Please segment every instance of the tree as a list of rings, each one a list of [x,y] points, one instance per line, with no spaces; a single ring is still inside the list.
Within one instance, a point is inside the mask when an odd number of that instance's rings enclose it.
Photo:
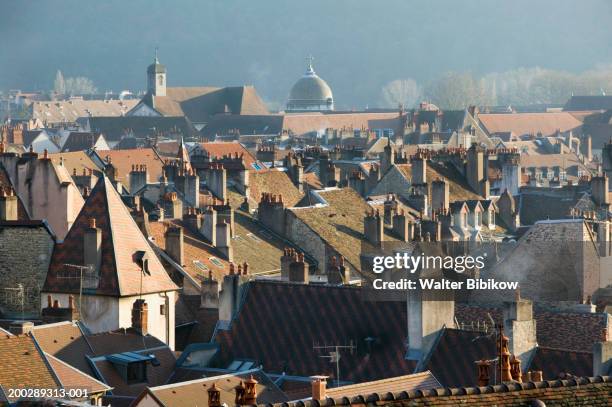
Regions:
[[[57,70],[55,79],[54,84],[54,90],[56,94],[63,95],[66,93],[66,89],[65,82],[62,72],[59,70]]]
[[[73,77],[65,79],[66,94],[73,95],[82,95],[93,94],[97,92],[97,89],[91,79],[84,77]]]
[[[427,99],[442,109],[458,110],[463,109],[469,105],[479,103],[481,98],[481,93],[480,88],[470,73],[464,73],[448,72],[438,79],[430,83],[425,89],[424,93]]]
[[[384,104],[390,107],[396,107],[400,104],[407,108],[411,108],[416,105],[421,95],[421,91],[418,85],[414,79],[409,78],[407,79],[400,79],[394,80],[386,84],[382,89],[382,96]]]

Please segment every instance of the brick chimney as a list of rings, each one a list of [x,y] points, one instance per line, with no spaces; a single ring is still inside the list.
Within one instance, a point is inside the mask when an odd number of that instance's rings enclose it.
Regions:
[[[249,375],[251,376],[246,380],[244,382],[245,391],[243,400],[245,405],[257,405],[257,387],[258,381],[254,379],[253,375]]]
[[[221,405],[220,390],[217,388],[216,383],[213,383],[211,387],[207,390],[208,396],[208,407],[221,407]]]
[[[216,247],[222,254],[225,260],[232,261],[233,259],[233,249],[232,245],[230,229],[230,225],[224,220],[216,224]]]
[[[145,337],[148,333],[148,306],[144,299],[138,299],[133,303],[132,314],[132,328]]]
[[[309,264],[305,261],[303,253],[298,253],[295,259],[289,266],[289,281],[294,282],[304,283],[308,284],[309,280]]]
[[[149,215],[140,203],[136,209],[134,217],[135,221],[143,235],[147,238],[152,235],[151,234],[149,220]]]
[[[288,248],[284,248],[283,254],[280,259],[281,265],[281,280],[288,281],[289,279],[289,274],[290,264],[297,259],[297,254],[295,249],[287,247]]]
[[[239,406],[246,405],[245,400],[245,394],[246,390],[242,380],[241,380],[238,385],[234,388],[235,392],[235,405]]]
[[[200,309],[219,309],[219,284],[212,274],[212,271],[209,270],[209,274],[207,279],[203,279],[201,283],[201,294]]]
[[[202,218],[202,223],[200,231],[205,238],[210,242],[212,246],[216,246],[217,241],[216,236],[217,213],[212,206],[207,206],[204,211]]]
[[[130,193],[134,194],[143,187],[149,183],[149,173],[146,165],[132,165],[131,173],[130,171],[129,176],[129,183]]]
[[[450,193],[449,184],[446,180],[438,178],[432,182],[431,197],[431,208],[433,212],[443,209],[448,209],[450,206]]]
[[[326,394],[326,390],[327,380],[328,376],[311,376],[312,382],[311,381],[312,387],[312,399],[316,401],[321,401],[327,398]]]
[[[18,220],[18,199],[11,187],[0,188],[0,221],[14,221]]]
[[[83,245],[83,265],[92,267],[93,272],[97,275],[99,275],[102,257],[102,233],[101,229],[97,227],[95,218],[90,218],[88,227],[84,230]]]
[[[165,233],[165,250],[168,255],[177,263],[181,266],[185,265],[184,250],[184,238],[183,231],[182,227],[169,227]]]
[[[365,239],[373,245],[377,246],[381,245],[384,238],[383,235],[383,219],[380,215],[378,210],[375,211],[373,210],[365,214],[364,221],[364,231]]]
[[[45,324],[66,321],[76,321],[80,319],[79,311],[76,307],[74,298],[71,294],[68,298],[68,307],[66,308],[61,307],[59,300],[53,300],[51,295],[47,295],[47,306],[41,310],[41,319]]]
[[[516,297],[513,301],[504,303],[503,318],[504,316],[504,330],[509,339],[509,351],[514,355],[522,362],[523,366],[527,366],[530,359],[537,346],[536,331],[536,321],[533,317],[533,306],[530,300],[520,298],[520,294],[517,290]]]
[[[350,272],[349,268],[345,264],[345,260],[343,256],[338,257],[332,255],[328,269],[328,284],[339,285],[346,284],[350,282]]]
[[[477,382],[479,387],[485,387],[489,385],[490,379],[490,372],[491,362],[487,360],[480,360],[476,362],[478,371],[478,380]]]

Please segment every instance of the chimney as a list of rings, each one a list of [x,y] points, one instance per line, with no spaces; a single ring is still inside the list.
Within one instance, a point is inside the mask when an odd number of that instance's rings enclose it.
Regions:
[[[289,274],[290,264],[297,258],[297,254],[294,248],[284,248],[283,254],[280,259],[281,263],[281,280],[288,281],[289,279]]]
[[[422,153],[418,152],[413,158],[411,163],[412,165],[412,184],[417,185],[427,184],[427,178],[426,174],[427,170],[427,160]]]
[[[583,141],[580,145],[581,147],[581,151],[585,158],[588,162],[592,161],[593,157],[592,152],[592,139],[591,135],[588,135],[584,137]]]
[[[18,220],[18,199],[11,188],[9,187],[4,188],[0,187],[0,221],[14,221]]]
[[[311,376],[312,382],[312,399],[316,401],[321,401],[326,399],[326,392],[327,376]]]
[[[149,221],[149,216],[145,209],[140,204],[135,213],[135,221],[143,235],[147,238],[151,235]]]
[[[431,205],[432,213],[442,209],[445,210],[450,207],[450,193],[449,184],[446,180],[442,179],[437,179],[432,182],[431,199]]]
[[[257,405],[257,386],[258,382],[254,379],[253,375],[249,375],[251,376],[246,380],[244,382],[245,391],[243,400],[245,405]]]
[[[607,328],[604,328],[603,342],[596,342],[593,347],[593,376],[604,376],[609,375],[612,368],[612,341],[608,341]]]
[[[245,275],[236,273],[236,269],[234,263],[230,263],[229,268],[229,274],[225,275],[223,279],[221,292],[219,294],[219,320],[224,321],[231,321],[237,311],[241,301],[243,288],[250,278]]]
[[[245,396],[246,390],[244,385],[242,381],[240,381],[238,385],[235,388],[235,405],[237,406],[241,406],[246,404],[244,400],[245,400]]]
[[[216,385],[216,383],[213,383],[211,387],[207,390],[208,394],[208,407],[221,407],[220,392]]]
[[[224,220],[216,224],[216,247],[223,255],[224,259],[231,261],[233,260],[233,251],[231,239],[230,229],[230,225]]]
[[[540,369],[540,371],[531,371],[531,381],[536,382],[542,382],[543,380],[543,373]]]
[[[9,326],[9,332],[13,334],[14,335],[22,335],[31,333],[33,329],[34,325],[34,323],[29,321],[12,321]]]
[[[407,306],[408,352],[408,359],[420,361],[424,355],[427,355],[431,349],[441,329],[448,327],[454,326],[455,306],[453,291],[413,290],[408,290]]]
[[[165,250],[168,255],[177,263],[181,266],[185,265],[184,252],[184,240],[183,231],[182,227],[169,227],[165,233]]]
[[[511,369],[511,373],[513,380],[519,383],[522,383],[521,361],[520,359],[519,359],[514,355],[513,354],[510,360]]]
[[[258,207],[258,218],[264,225],[283,237],[285,234],[285,207],[282,195],[276,195],[268,193],[262,193]]]
[[[83,265],[92,267],[93,272],[97,275],[99,274],[102,257],[102,234],[101,229],[97,228],[95,218],[89,218],[89,227],[85,229],[84,234],[83,251]]]
[[[224,221],[229,224],[230,228],[230,236],[233,238],[235,235],[235,221],[234,210],[231,206],[228,199],[224,204],[219,205],[215,205],[215,209],[217,212],[217,222],[222,222]]]
[[[382,244],[384,238],[383,235],[383,219],[380,215],[379,211],[377,209],[376,211],[372,210],[371,212],[366,214],[364,220],[364,231],[365,239],[373,245],[378,246]]]
[[[393,216],[392,224],[392,228],[395,235],[402,241],[406,242],[414,240],[414,235],[410,234],[414,232],[414,228],[409,227],[410,221],[402,208],[401,210]]]
[[[350,282],[350,272],[349,268],[345,264],[345,260],[343,256],[340,256],[339,259],[332,255],[328,269],[328,284],[339,285],[346,284]]]
[[[217,213],[212,206],[208,206],[204,211],[202,220],[201,231],[202,235],[210,242],[212,246],[216,246],[216,231],[217,217]]]
[[[591,192],[593,199],[598,206],[605,207],[609,207],[611,203],[609,188],[609,180],[606,174],[601,175],[603,176],[596,176],[591,179]]]
[[[142,336],[146,336],[148,333],[148,306],[144,299],[138,299],[133,303],[132,314],[132,328],[142,335]]]
[[[200,232],[202,222],[200,214],[196,208],[192,207],[191,208],[187,208],[187,212],[183,218],[184,223],[190,231],[195,232]]]
[[[170,219],[174,218],[175,219],[182,219],[183,215],[183,211],[182,202],[178,197],[177,192],[170,192],[165,195],[163,200],[164,204],[164,214],[166,218]]]
[[[487,360],[480,360],[476,362],[478,370],[478,387],[485,387],[489,385],[490,379],[490,369],[491,363]]]
[[[68,298],[68,308],[62,308],[58,300],[53,300],[51,295],[47,295],[47,307],[41,310],[41,319],[46,324],[67,321],[75,321],[80,319],[79,311],[76,307],[74,301],[74,296],[70,295]]]
[[[289,266],[289,281],[293,282],[304,283],[308,284],[309,280],[309,264],[305,261],[303,253],[298,253],[295,259]]]
[[[132,165],[132,169],[129,175],[129,183],[130,193],[133,195],[143,187],[149,183],[149,175],[148,170],[146,165]]]
[[[395,195],[389,195],[384,203],[384,224],[390,225],[392,222],[392,215],[396,212],[398,207],[398,203],[395,197]]]
[[[219,284],[217,280],[215,280],[212,274],[212,271],[209,270],[209,275],[207,279],[203,279],[201,283],[201,296],[200,309],[219,309]]]
[[[504,308],[503,312],[504,320],[504,330],[509,339],[509,351],[514,355],[522,362],[523,366],[527,366],[531,356],[537,345],[536,334],[536,322],[533,316],[533,306],[530,300],[520,298],[520,294],[517,290],[516,299],[513,301],[504,303]]]
[[[207,172],[207,185],[211,192],[218,198],[224,201],[227,199],[227,192],[226,188],[227,184],[227,175],[226,170],[221,163],[212,162]]]
[[[503,330],[501,328],[498,332],[498,345],[499,361],[501,368],[501,382],[509,382],[513,380],[511,372],[511,368],[510,359],[511,356],[508,345],[509,343],[509,338],[503,334]]]

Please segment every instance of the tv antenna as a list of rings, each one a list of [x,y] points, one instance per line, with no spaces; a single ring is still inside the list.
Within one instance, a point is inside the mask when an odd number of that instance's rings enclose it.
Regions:
[[[79,280],[79,292],[78,305],[79,315],[81,319],[83,318],[82,307],[82,299],[83,289],[97,289],[99,281],[99,276],[95,275],[93,265],[88,265],[86,266],[64,263],[65,270],[63,272],[59,272],[57,278],[67,280]]]
[[[348,350],[352,356],[356,348],[352,339],[348,345],[319,345],[313,344],[313,350],[319,350],[328,351],[328,355],[320,355],[321,358],[329,359],[330,363],[336,363],[336,387],[340,387],[340,369],[339,362],[341,358],[341,350]]]

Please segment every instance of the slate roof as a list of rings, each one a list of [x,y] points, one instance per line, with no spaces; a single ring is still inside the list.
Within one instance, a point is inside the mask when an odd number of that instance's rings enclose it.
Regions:
[[[580,377],[587,377],[593,374],[593,356],[592,352],[576,351],[543,347],[538,347],[529,365],[529,370],[536,371],[541,370],[543,373],[543,378],[548,379],[560,378],[564,374],[569,374]]]
[[[363,299],[359,288],[343,286],[324,286],[284,283],[258,280],[249,282],[242,306],[229,331],[217,331],[216,340],[221,346],[221,360],[228,363],[237,358],[253,359],[268,372],[302,376],[325,375],[335,378],[335,366],[321,356],[328,356],[330,350],[315,350],[312,345],[354,344],[357,348],[353,353],[343,351],[340,361],[341,380],[357,382],[370,381],[409,374],[415,369],[415,362],[404,360],[406,333],[405,329],[406,313],[405,302],[368,302]],[[369,349],[365,338],[375,338]]]
[[[170,279],[162,265],[123,203],[119,195],[106,176],[102,176],[96,184],[68,233],[63,243],[57,245],[54,251],[43,291],[48,292],[79,293],[78,281],[67,280],[58,278],[65,269],[65,264],[83,264],[83,236],[91,218],[95,218],[97,227],[102,230],[102,258],[98,288],[93,291],[98,295],[123,296],[169,291],[178,289]],[[137,251],[144,251],[148,257],[148,268],[149,274],[143,273],[133,257]]]
[[[262,193],[282,194],[286,207],[293,207],[302,199],[303,195],[292,182],[286,172],[271,169],[262,171],[252,171],[249,175],[249,183],[250,187],[249,192],[250,196],[255,202],[259,202]]]
[[[426,173],[428,184],[438,178],[446,180],[449,184],[450,201],[467,200],[478,200],[483,198],[472,191],[463,177],[457,170],[450,166],[440,163],[435,163],[428,160]],[[411,180],[412,178],[412,168],[411,164],[394,164],[397,168],[406,179]]]
[[[572,219],[571,210],[577,207],[583,210],[594,210],[594,204],[589,195],[575,189],[566,188],[562,189],[548,189],[538,188],[535,190],[524,190],[520,196],[517,204],[520,216],[521,224],[526,225],[533,225],[538,221],[550,219]]]
[[[217,135],[221,136],[236,132],[241,135],[265,134],[268,135],[272,134],[276,135],[281,133],[283,128],[283,115],[244,115],[232,114],[230,115],[218,115],[213,117],[201,131],[202,135],[210,138]]]
[[[92,117],[88,118],[89,128],[94,131],[103,133],[108,141],[118,141],[128,133],[133,134],[134,137],[143,139],[148,136],[152,137],[156,134],[177,139],[181,136],[186,138],[197,137],[199,134],[189,119],[183,116],[163,116],[159,117],[153,116],[111,116],[109,117]]]
[[[536,135],[540,133],[544,136],[549,136],[554,135],[557,130],[564,132],[577,129],[581,127],[582,123],[569,113],[565,112],[553,112],[549,113],[518,113],[488,114],[482,113],[477,116],[479,120],[489,134],[505,132],[512,132],[519,136],[527,134],[532,134]]]
[[[207,153],[212,158],[220,159],[225,156],[232,157],[236,155],[244,157],[246,168],[253,169],[253,164],[257,163],[256,157],[246,148],[241,143],[235,142],[207,142],[203,143],[199,143],[197,148]]]
[[[597,95],[595,96],[572,96],[565,105],[563,109],[565,111],[582,111],[605,110],[612,109],[612,95]]]
[[[104,139],[104,137],[101,133],[89,132],[70,132],[62,147],[61,152],[71,152],[87,150],[93,148],[100,138]]]
[[[73,152],[66,152],[49,154],[49,156],[54,163],[59,164],[62,159],[63,161],[63,165],[71,175],[76,168],[77,175],[83,174],[83,170],[87,170],[100,171],[100,169],[88,155],[85,151],[75,151]]]

